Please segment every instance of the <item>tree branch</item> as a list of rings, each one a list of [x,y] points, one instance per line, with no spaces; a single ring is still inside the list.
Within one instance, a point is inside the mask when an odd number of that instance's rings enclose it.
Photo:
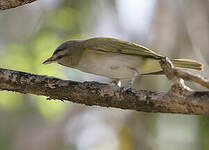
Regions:
[[[34,2],[35,1],[37,0],[0,0],[0,10],[3,10],[13,8],[24,5],[30,3]]]
[[[185,94],[187,95],[174,96],[166,92],[154,92],[143,90],[130,90],[123,92],[121,88],[95,82],[87,82],[81,83],[68,80],[63,80],[56,78],[43,75],[37,75],[23,72],[15,71],[4,69],[0,69],[0,89],[3,90],[13,91],[23,93],[28,93],[38,95],[42,95],[46,96],[50,99],[56,99],[63,100],[89,105],[89,106],[94,105],[106,107],[112,107],[117,108],[134,110],[148,112],[176,113],[187,114],[209,114],[209,92],[196,92],[190,91]]]

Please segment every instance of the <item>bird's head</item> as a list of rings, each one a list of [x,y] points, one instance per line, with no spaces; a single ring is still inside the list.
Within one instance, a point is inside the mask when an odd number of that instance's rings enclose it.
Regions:
[[[81,43],[83,41],[79,40],[73,40],[65,42],[58,47],[54,52],[51,57],[44,61],[42,64],[48,64],[57,62],[58,63],[65,66],[71,66],[72,60],[72,59],[79,49],[80,49]]]

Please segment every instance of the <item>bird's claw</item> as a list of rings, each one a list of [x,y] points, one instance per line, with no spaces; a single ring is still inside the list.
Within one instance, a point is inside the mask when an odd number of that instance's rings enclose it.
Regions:
[[[132,88],[132,83],[128,83],[126,86],[122,87],[122,92],[126,92],[128,90]]]

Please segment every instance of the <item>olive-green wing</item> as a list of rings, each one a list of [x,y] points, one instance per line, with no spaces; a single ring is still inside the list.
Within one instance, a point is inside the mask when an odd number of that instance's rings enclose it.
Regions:
[[[98,52],[99,53],[104,53],[102,54],[110,53],[114,53],[130,55],[136,55],[145,57],[149,57],[157,59],[164,57],[147,48],[140,45],[134,43],[121,40],[112,38],[104,38],[100,37],[102,38],[93,38],[86,40],[85,41],[85,48],[90,50],[94,50]]]

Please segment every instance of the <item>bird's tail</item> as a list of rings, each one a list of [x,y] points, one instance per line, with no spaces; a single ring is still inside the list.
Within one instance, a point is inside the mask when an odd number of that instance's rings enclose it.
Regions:
[[[185,68],[197,70],[203,70],[203,65],[199,62],[194,60],[188,59],[175,59],[171,60],[175,67]]]
[[[159,63],[159,60],[148,59],[144,65],[143,68],[143,73],[141,73],[141,67],[139,67],[138,72],[140,72],[140,75],[160,75],[164,74]],[[196,70],[203,70],[203,65],[199,62],[194,60],[186,59],[175,59],[171,60],[175,67],[191,69]]]

